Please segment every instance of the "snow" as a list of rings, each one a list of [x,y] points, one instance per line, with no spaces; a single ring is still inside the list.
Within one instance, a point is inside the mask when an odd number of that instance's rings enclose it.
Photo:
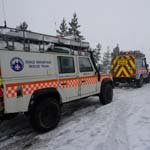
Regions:
[[[150,99],[149,101],[150,94],[149,90],[150,88],[150,84],[146,84],[141,88],[136,88],[131,86],[125,85],[114,89],[114,97],[112,103],[104,106],[100,105],[98,98],[94,97],[89,98],[85,100],[82,100],[66,105],[64,109],[61,121],[57,128],[50,132],[43,134],[37,134],[30,126],[27,119],[21,115],[12,120],[7,121],[0,124],[0,149],[7,149],[19,150],[23,149],[30,150],[83,150],[144,150],[150,150]]]

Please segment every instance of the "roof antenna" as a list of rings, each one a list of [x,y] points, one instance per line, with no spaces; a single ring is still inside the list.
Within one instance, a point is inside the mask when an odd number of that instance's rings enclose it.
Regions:
[[[2,0],[2,9],[4,17],[4,27],[6,28],[7,27],[6,16],[5,9],[5,5],[4,0]]]
[[[54,18],[54,28],[57,35],[57,25],[55,17]]]

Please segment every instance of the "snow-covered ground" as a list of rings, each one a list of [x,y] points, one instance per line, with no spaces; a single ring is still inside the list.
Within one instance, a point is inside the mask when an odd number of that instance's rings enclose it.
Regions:
[[[61,121],[58,127],[52,131],[41,135],[37,134],[30,126],[27,119],[21,115],[12,120],[6,121],[0,124],[0,149],[7,150],[11,149],[16,150],[20,150],[24,149],[29,150],[90,150],[150,150],[150,84],[146,84],[141,88],[137,89],[137,88],[127,86],[121,87],[114,89],[114,94],[113,103],[103,106],[99,104],[98,98],[94,97],[89,98],[86,100],[79,101],[71,104],[66,105],[64,109]]]

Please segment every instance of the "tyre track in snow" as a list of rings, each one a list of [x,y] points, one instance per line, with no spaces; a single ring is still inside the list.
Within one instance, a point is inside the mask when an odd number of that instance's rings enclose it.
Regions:
[[[108,134],[104,143],[101,147],[102,147],[101,150],[129,150],[129,144],[127,132],[126,121],[126,114],[130,106],[129,107],[128,103],[121,94],[121,90],[123,93],[125,89],[127,93],[130,92],[130,87],[127,86],[122,89],[119,89],[119,93],[117,95],[117,89],[116,92],[118,99],[115,103],[115,111],[113,117],[112,125],[111,126]],[[99,143],[97,147],[95,150],[98,150],[98,147],[100,147]],[[126,99],[128,98],[126,95]]]
[[[129,136],[129,129],[133,131],[134,127],[130,129],[128,126],[129,126],[128,118],[129,116],[129,112],[135,113],[137,112],[133,112],[135,107],[134,106],[134,105],[137,95],[140,96],[140,91],[142,90],[143,91],[149,87],[149,85],[144,85],[144,87],[140,89],[139,89],[126,85],[120,89],[119,88],[115,89],[115,91],[114,102],[108,105],[98,108],[94,111],[90,113],[85,116],[81,115],[82,116],[78,118],[74,117],[74,121],[71,121],[67,123],[59,130],[57,130],[57,133],[52,135],[47,134],[43,136],[38,136],[40,140],[40,142],[33,145],[28,149],[30,150],[34,149],[55,150],[65,150],[69,149],[74,150],[83,150],[81,149],[90,150],[126,150],[133,150],[131,136]]]
[[[41,142],[31,146],[32,147],[28,149],[30,150],[35,149],[56,150],[65,150],[69,149],[74,150],[83,150],[81,149],[90,150],[106,150],[104,149],[111,150],[116,150],[116,146],[117,148],[119,146],[115,143],[114,147],[113,148],[111,144],[109,144],[115,141],[110,138],[111,137],[115,136],[115,132],[120,131],[119,126],[115,126],[117,125],[115,124],[120,122],[121,129],[122,125],[122,120],[118,118],[118,117],[122,111],[121,107],[119,112],[117,107],[121,106],[120,105],[120,98],[115,93],[114,102],[108,105],[98,108],[94,111],[93,111],[88,114],[84,115],[80,115],[81,117],[76,118],[76,114],[74,114],[74,120],[73,120],[69,122],[63,127],[59,130],[58,129],[56,135],[51,135],[47,134],[43,136],[39,136],[39,138]],[[126,144],[127,140],[127,138],[125,135],[124,139],[120,139]],[[122,133],[121,131],[121,136],[126,132],[124,129]],[[123,109],[124,107],[124,102],[122,105]],[[114,133],[112,133],[112,130],[114,130]],[[127,150],[126,148],[123,149]],[[118,91],[117,89],[116,92]]]
[[[45,134],[39,135],[29,126],[28,120],[24,117],[20,116],[16,119],[14,119],[0,125],[0,138],[1,142],[0,145],[0,149],[7,149],[20,150],[24,149],[31,150],[35,149],[54,150],[65,150],[69,149],[74,150],[83,150],[81,149],[90,150],[124,150],[133,150],[133,147],[137,147],[137,143],[131,143],[132,141],[133,134],[129,134],[134,127],[130,128],[127,126],[134,126],[130,121],[135,112],[140,109],[139,104],[135,105],[137,94],[139,97],[142,90],[143,95],[145,89],[149,88],[149,85],[144,85],[144,87],[140,89],[137,89],[133,87],[126,86],[114,89],[115,93],[113,103],[101,107],[97,98],[90,98],[86,100],[82,100],[71,104],[66,105],[63,111],[62,119],[58,127],[52,131]],[[147,119],[143,116],[141,114],[141,118],[136,122],[145,120],[146,123]],[[145,143],[144,139],[140,140]],[[147,107],[147,111],[149,110]]]
[[[20,115],[15,118],[14,119],[2,122],[1,121],[0,128],[0,149],[6,150],[10,149],[17,150],[25,149],[29,147],[34,143],[38,142],[38,139],[35,137],[38,135],[31,127],[29,123],[29,121],[24,115]],[[65,105],[62,115],[62,119],[59,125],[55,130],[57,130],[57,128],[62,128],[60,127],[66,124],[64,123],[74,120],[73,113],[77,113],[75,114],[79,117],[83,115],[85,115],[91,112],[96,110],[100,105],[98,99],[93,101],[90,97],[89,99],[82,100],[72,103]],[[51,132],[53,132],[52,130]]]
[[[134,88],[134,85],[132,89],[131,86],[127,85],[118,90],[120,91],[118,94],[119,99],[118,103],[117,101],[119,107],[120,108],[116,107],[118,114],[112,126],[112,131],[108,136],[102,149],[103,150],[138,150],[145,149],[149,150],[150,148],[150,143],[149,145],[150,139],[150,133],[149,129],[150,125],[150,114],[149,116],[150,108],[150,104],[149,97],[147,91],[149,91],[150,85],[150,84],[146,84],[141,88]],[[122,90],[122,93],[124,93],[123,91],[126,90],[126,94],[125,94],[121,94],[121,90]],[[143,121],[145,120],[146,122]]]
[[[5,121],[0,124],[0,149],[5,149],[3,150],[13,149],[15,150],[15,147],[13,147],[13,144],[18,145],[19,143],[20,142],[25,143],[25,141],[27,141],[32,140],[32,136],[33,138],[36,134],[37,135],[33,130],[29,124],[28,120],[24,115],[20,115],[15,118],[11,120]]]
[[[150,84],[146,84],[145,86],[140,89],[137,90],[140,92],[134,92],[131,98],[130,108],[127,114],[127,118],[126,122],[128,127],[127,129],[128,133],[128,138],[130,142],[130,150],[141,150],[141,149],[145,150],[149,150],[150,148],[150,94],[149,90],[150,88]]]

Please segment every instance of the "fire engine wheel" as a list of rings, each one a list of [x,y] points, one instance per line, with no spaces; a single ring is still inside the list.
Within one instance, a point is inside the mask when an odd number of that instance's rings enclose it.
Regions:
[[[114,86],[117,87],[119,86],[119,83],[118,82],[114,82]]]
[[[150,83],[150,73],[146,79],[146,83]]]
[[[100,102],[104,105],[109,103],[112,102],[113,94],[113,88],[111,84],[110,83],[106,83],[108,84],[103,85],[101,89],[100,98]]]
[[[139,78],[136,82],[136,86],[139,88],[143,86],[144,81],[142,76],[141,75],[140,80]]]
[[[33,127],[35,129],[40,132],[46,132],[51,130],[55,128],[59,122],[60,121],[61,111],[60,107],[56,100],[53,98],[47,98],[43,100],[41,98],[41,100],[36,106],[34,110],[31,115],[31,124]]]

